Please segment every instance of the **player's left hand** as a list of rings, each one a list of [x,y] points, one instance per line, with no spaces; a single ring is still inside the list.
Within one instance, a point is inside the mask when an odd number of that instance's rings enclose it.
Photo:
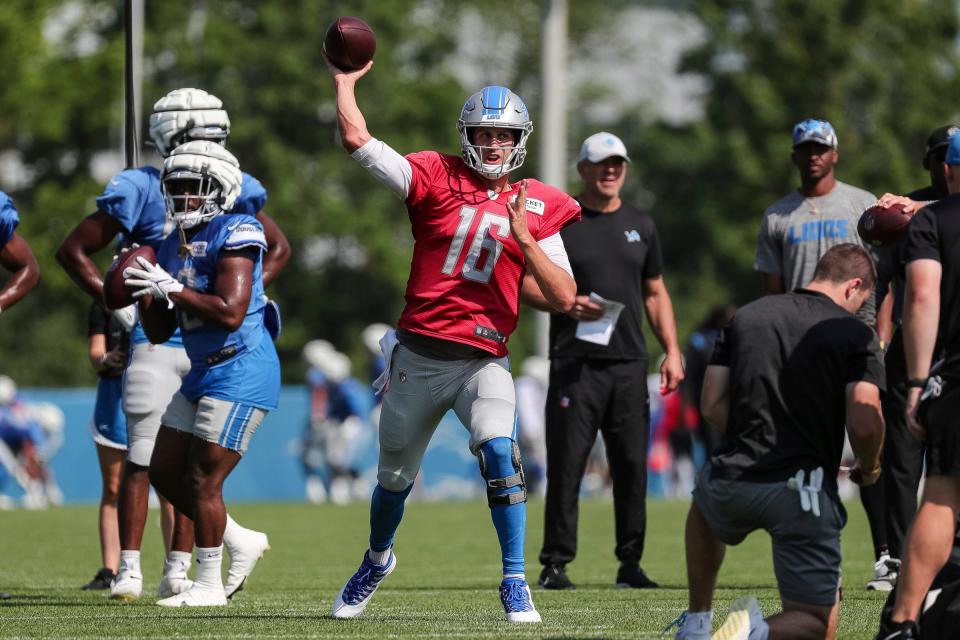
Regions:
[[[517,196],[512,202],[508,201],[506,205],[509,214],[510,220],[511,233],[518,244],[522,246],[533,243],[534,239],[530,233],[527,222],[526,196],[527,190],[527,181],[522,179]]]
[[[918,422],[917,415],[922,389],[911,387],[908,391],[905,415],[908,429],[913,436],[921,443],[925,442],[926,435],[924,426]]]
[[[677,352],[673,352],[666,355],[660,368],[660,386],[661,394],[665,395],[676,390],[685,376],[683,369],[681,353]]]
[[[166,300],[169,308],[173,307],[174,301],[170,299],[170,294],[181,292],[185,286],[158,265],[151,264],[146,258],[141,256],[136,259],[143,269],[132,267],[126,268],[123,273],[125,286],[138,290],[131,295],[138,299],[148,295]]]

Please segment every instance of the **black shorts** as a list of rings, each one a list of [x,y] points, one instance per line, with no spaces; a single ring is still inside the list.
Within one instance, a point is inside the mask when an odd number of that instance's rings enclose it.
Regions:
[[[931,397],[921,403],[918,415],[919,420],[926,430],[926,464],[928,476],[960,476],[960,380],[953,378],[944,382],[940,396],[935,398]]]

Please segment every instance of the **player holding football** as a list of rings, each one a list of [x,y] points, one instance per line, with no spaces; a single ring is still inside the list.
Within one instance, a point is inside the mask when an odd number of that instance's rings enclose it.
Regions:
[[[163,413],[190,367],[179,330],[162,344],[151,345],[131,306],[114,312],[133,328],[130,362],[124,377],[123,402],[128,424],[128,452],[123,474],[118,509],[121,543],[121,567],[110,593],[113,598],[128,600],[138,598],[142,590],[140,550],[146,518],[149,487],[148,468]],[[96,300],[103,300],[103,276],[91,258],[119,235],[121,245],[148,244],[157,249],[174,227],[166,214],[160,184],[160,172],[150,165],[125,170],[113,177],[97,201],[98,210],[80,222],[60,246],[56,258],[77,284]],[[219,99],[200,89],[185,88],[172,91],[156,103],[150,119],[150,135],[160,155],[166,158],[175,146],[190,140],[208,140],[224,145],[231,129],[229,118]],[[270,251],[264,259],[264,283],[269,284],[283,268],[290,255],[289,244],[277,225],[262,211],[268,194],[257,179],[243,172],[241,191],[230,212],[256,216],[264,226]],[[178,518],[176,536],[172,530],[172,510],[163,499],[164,542],[168,553],[158,594],[162,598],[172,596],[189,587],[188,573],[193,535],[188,520]],[[239,589],[268,545],[265,534],[238,527],[225,540],[231,561],[227,585],[228,597]]]
[[[457,125],[462,140],[461,157],[426,151],[403,156],[370,134],[355,98],[355,84],[373,65],[345,73],[328,62],[336,90],[339,131],[344,146],[353,158],[406,203],[415,243],[403,310],[396,334],[399,344],[394,350],[388,335],[383,342],[389,380],[380,417],[378,485],[372,496],[370,545],[357,572],[344,584],[333,605],[334,618],[352,618],[361,614],[381,581],[395,568],[394,535],[429,441],[441,417],[452,408],[470,433],[470,449],[478,458],[502,552],[503,577],[499,593],[509,622],[540,622],[524,575],[525,487],[515,433],[515,395],[505,343],[517,324],[519,292],[523,278],[534,278],[550,304],[563,313],[571,308],[577,290],[558,231],[579,219],[580,207],[570,196],[532,179],[511,183],[508,174],[522,165],[533,124],[521,99],[505,87],[489,86],[468,97]]]
[[[277,406],[280,388],[280,367],[272,337],[265,324],[266,305],[261,257],[268,248],[262,225],[252,214],[226,215],[240,193],[242,176],[237,161],[223,146],[211,141],[192,141],[177,147],[163,163],[162,181],[168,214],[180,228],[165,239],[157,254],[157,265],[139,256],[139,267],[127,267],[123,273],[126,286],[135,289],[145,332],[153,344],[165,343],[179,326],[191,369],[161,418],[162,425],[150,464],[150,480],[182,513],[193,514],[198,572],[191,588],[157,602],[162,606],[224,606],[228,602],[220,572],[224,539],[238,528],[228,520],[222,497],[222,484],[240,459],[267,412]]]
[[[15,230],[19,223],[18,213],[11,199],[0,190],[0,265],[13,274],[0,289],[0,313],[9,308],[25,296],[39,281],[40,273],[38,264],[28,244]]]

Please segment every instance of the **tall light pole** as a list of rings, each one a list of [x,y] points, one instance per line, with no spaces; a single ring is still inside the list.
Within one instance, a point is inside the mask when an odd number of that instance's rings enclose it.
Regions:
[[[566,0],[543,0],[541,68],[542,72],[542,113],[538,129],[541,181],[561,189],[565,189],[566,165],[566,103],[566,72],[568,9]],[[547,313],[536,311],[536,353],[546,357],[549,343],[549,317]]]
[[[141,110],[143,49],[144,5],[143,0],[125,0],[125,50],[124,83],[125,108],[124,113],[124,151],[125,163],[128,168],[139,166],[140,144],[139,116]]]

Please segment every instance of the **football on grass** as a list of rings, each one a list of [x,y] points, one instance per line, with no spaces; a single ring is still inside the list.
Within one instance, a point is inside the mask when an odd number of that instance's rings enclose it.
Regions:
[[[104,277],[103,294],[105,305],[108,309],[114,310],[128,306],[135,301],[132,295],[134,290],[125,286],[123,272],[128,267],[134,267],[141,268],[141,265],[137,262],[137,258],[142,256],[152,263],[156,264],[156,255],[154,249],[148,245],[144,245],[121,254],[108,270]]]
[[[323,44],[326,55],[335,66],[344,71],[353,71],[363,67],[373,58],[376,47],[376,40],[374,32],[367,23],[357,17],[339,17],[328,27]]]
[[[904,206],[900,204],[895,204],[888,207],[874,206],[866,209],[860,218],[857,229],[862,239],[869,244],[876,246],[890,246],[902,240],[906,235],[912,215],[903,212]]]

